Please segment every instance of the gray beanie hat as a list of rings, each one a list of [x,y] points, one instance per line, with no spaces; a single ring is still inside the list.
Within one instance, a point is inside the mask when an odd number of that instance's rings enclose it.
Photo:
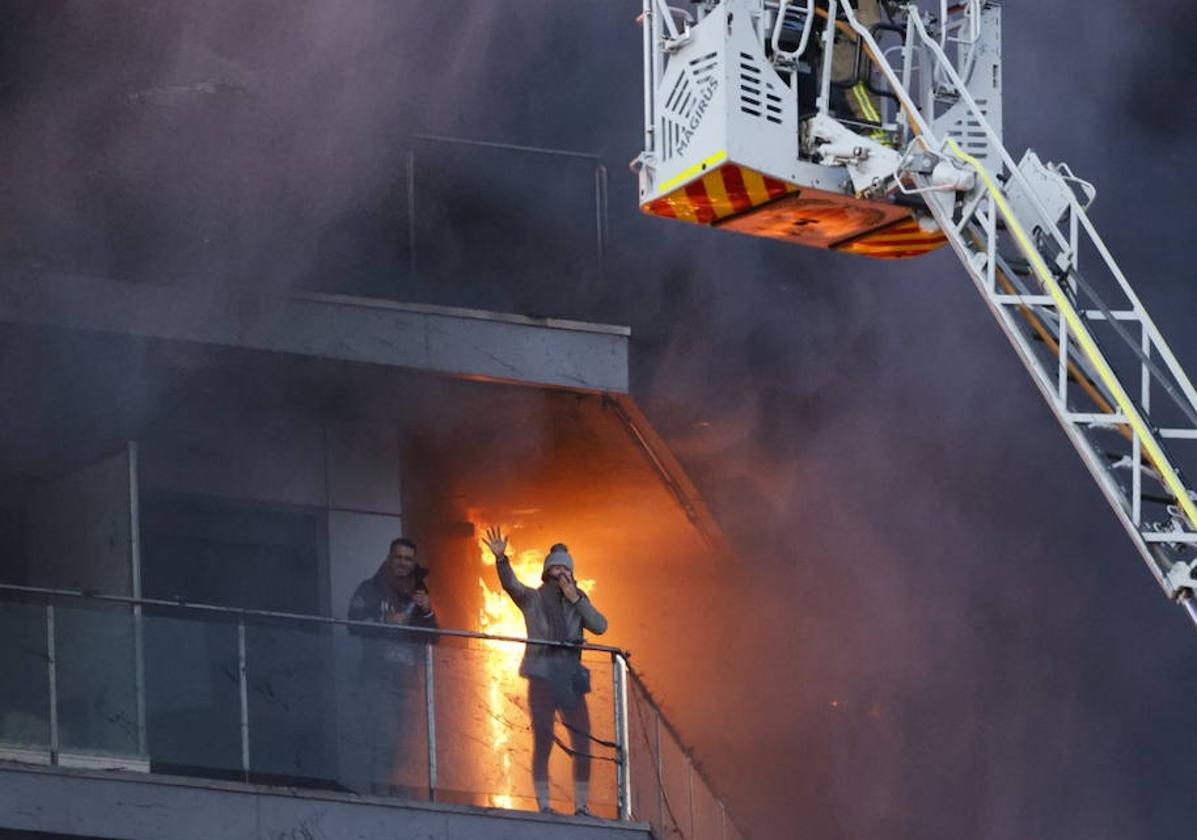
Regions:
[[[558,565],[566,567],[572,573],[574,570],[574,562],[565,545],[560,542],[551,547],[549,554],[545,557],[542,573],[542,580],[551,566]]]

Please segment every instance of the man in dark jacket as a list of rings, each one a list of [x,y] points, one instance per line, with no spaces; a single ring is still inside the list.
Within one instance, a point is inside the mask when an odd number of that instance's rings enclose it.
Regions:
[[[437,628],[437,622],[425,580],[428,571],[416,565],[416,543],[404,537],[392,541],[388,554],[374,575],[358,586],[350,602],[348,616],[351,621],[371,622],[392,627],[376,629],[350,625],[349,632],[361,639],[357,708],[351,711],[356,722],[359,757],[355,783],[351,785],[357,792],[396,793],[403,784],[397,773],[404,744],[405,718],[411,709],[417,708],[422,681],[423,644],[435,641],[435,635],[422,633],[406,633],[390,628],[405,627]]]
[[[533,733],[532,775],[538,806],[542,812],[550,811],[548,764],[553,742],[554,718],[559,714],[570,735],[573,763],[575,813],[590,816],[588,804],[590,769],[590,722],[586,696],[589,691],[589,672],[581,665],[581,650],[541,645],[527,645],[519,674],[528,679],[528,701]],[[528,638],[573,643],[584,642],[584,629],[600,636],[607,628],[607,620],[575,585],[573,560],[564,544],[553,545],[545,559],[540,588],[530,588],[517,579],[506,556],[507,540],[497,527],[486,531],[486,543],[494,555],[501,585],[523,613]]]

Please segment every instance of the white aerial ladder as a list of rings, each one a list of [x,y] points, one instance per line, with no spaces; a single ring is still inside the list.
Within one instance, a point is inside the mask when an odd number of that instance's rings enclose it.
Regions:
[[[954,250],[1162,589],[1197,622],[1197,498],[1184,470],[1197,470],[1197,392],[1086,214],[1097,191],[1063,164],[1045,163],[1030,149],[1016,163],[1002,143],[999,1],[897,3],[866,0],[643,0],[645,151],[632,163],[640,178],[640,204],[645,213],[879,258],[913,257],[946,244]]]

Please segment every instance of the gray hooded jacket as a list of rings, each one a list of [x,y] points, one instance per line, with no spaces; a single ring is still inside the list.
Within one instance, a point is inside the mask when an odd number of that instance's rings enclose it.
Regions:
[[[507,558],[503,556],[496,564],[501,585],[523,613],[528,638],[570,642],[584,642],[583,629],[600,636],[607,630],[608,621],[593,605],[583,592],[575,605],[566,601],[555,584],[546,584],[538,588],[528,587],[518,580]],[[537,645],[528,645],[519,670],[520,676],[551,679],[551,659],[568,655],[576,660],[580,657],[579,652]],[[554,638],[551,621],[547,611],[554,608],[563,610],[565,638]]]

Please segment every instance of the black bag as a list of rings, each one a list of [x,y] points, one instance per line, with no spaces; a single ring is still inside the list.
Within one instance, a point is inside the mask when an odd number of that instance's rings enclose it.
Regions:
[[[575,693],[579,695],[584,695],[591,692],[591,674],[590,670],[579,662],[575,664],[575,668],[571,675],[571,685]]]

